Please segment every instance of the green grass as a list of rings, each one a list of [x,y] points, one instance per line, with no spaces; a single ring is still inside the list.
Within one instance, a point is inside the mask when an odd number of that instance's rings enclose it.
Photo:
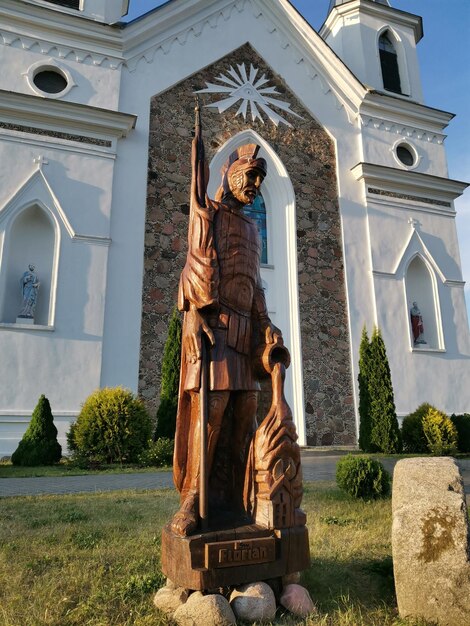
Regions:
[[[5,498],[0,501],[0,625],[7,626],[148,626],[172,624],[167,618],[157,613],[152,604],[152,594],[165,582],[160,567],[160,531],[177,507],[177,494],[172,490],[159,490],[86,495],[48,496]],[[390,542],[391,520],[390,499],[367,503],[350,499],[330,483],[311,483],[306,485],[304,504],[308,517],[312,563],[310,569],[303,573],[301,582],[308,588],[319,610],[318,616],[300,620],[280,611],[274,624],[316,626],[397,626],[418,623],[398,620],[394,592]]]
[[[135,465],[108,465],[100,467],[96,469],[82,469],[67,461],[62,460],[59,464],[51,466],[26,467],[18,466],[14,466],[9,462],[0,462],[0,478],[48,477],[74,476],[79,475],[101,474],[142,473],[161,471],[171,471],[172,467],[143,467]]]

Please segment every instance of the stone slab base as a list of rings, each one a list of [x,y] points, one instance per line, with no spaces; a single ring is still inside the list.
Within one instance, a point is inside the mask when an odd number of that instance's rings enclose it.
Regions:
[[[185,537],[179,537],[172,532],[169,524],[162,530],[162,569],[165,576],[178,586],[193,590],[209,590],[279,577],[306,569],[310,566],[308,531],[304,525],[280,530],[269,530],[256,525],[248,525],[221,531],[216,531]]]
[[[16,324],[29,325],[34,325],[34,318],[17,317],[16,320]]]

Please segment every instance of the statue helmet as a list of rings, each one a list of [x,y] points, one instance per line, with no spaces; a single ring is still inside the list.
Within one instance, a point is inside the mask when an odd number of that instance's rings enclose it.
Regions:
[[[223,196],[230,192],[229,181],[231,175],[237,171],[249,169],[259,169],[265,178],[267,171],[267,163],[265,159],[257,156],[261,146],[255,144],[246,144],[241,146],[231,153],[228,159],[221,170],[222,178],[222,183],[216,195],[216,200],[221,200]]]

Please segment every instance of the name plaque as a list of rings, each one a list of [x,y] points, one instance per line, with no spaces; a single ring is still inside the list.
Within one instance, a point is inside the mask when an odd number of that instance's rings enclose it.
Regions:
[[[205,564],[206,568],[222,568],[263,563],[275,561],[276,557],[276,541],[275,537],[266,537],[249,540],[241,540],[217,542],[209,543],[205,545]]]

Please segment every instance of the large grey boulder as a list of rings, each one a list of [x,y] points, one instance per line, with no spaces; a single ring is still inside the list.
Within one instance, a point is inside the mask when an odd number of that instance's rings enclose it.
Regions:
[[[470,554],[468,518],[463,483],[457,464],[451,457],[405,459],[398,462],[394,469],[392,506],[393,512],[392,543],[395,583],[399,612],[402,618],[410,616],[423,618],[443,626],[462,626],[470,623]]]
[[[227,599],[221,595],[217,594],[205,595],[197,591],[190,595],[186,603],[180,606],[175,612],[172,619],[180,626],[229,626],[236,625],[236,620],[233,612]]]

